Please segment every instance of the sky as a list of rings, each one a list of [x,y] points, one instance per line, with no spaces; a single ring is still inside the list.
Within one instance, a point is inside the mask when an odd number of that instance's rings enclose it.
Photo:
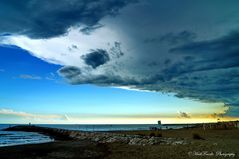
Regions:
[[[63,0],[59,4],[57,0],[46,1],[26,0],[22,1],[14,0],[1,0],[0,5],[0,16],[1,20],[0,31],[0,123],[30,123],[67,124],[93,124],[156,123],[160,120],[164,123],[176,123],[215,122],[219,120],[239,120],[239,114],[239,11],[239,2],[235,0],[229,2],[225,0],[199,1],[181,0],[183,1],[171,0],[166,1],[160,0]]]

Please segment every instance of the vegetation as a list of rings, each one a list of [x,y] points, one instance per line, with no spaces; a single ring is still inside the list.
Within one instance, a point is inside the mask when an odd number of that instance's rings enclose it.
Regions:
[[[205,139],[201,137],[198,133],[193,133],[193,135],[192,133],[193,139],[200,140],[205,140]]]

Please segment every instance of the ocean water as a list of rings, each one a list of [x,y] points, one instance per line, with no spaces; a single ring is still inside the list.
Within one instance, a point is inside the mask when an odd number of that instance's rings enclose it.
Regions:
[[[119,131],[139,130],[149,130],[150,128],[151,127],[155,127],[159,125],[155,124],[99,124],[95,125],[91,124],[91,125],[86,124],[82,124],[78,125],[79,124],[63,125],[59,125],[55,124],[57,125],[39,125],[39,126],[55,128],[58,128],[71,130],[88,131]]]
[[[158,124],[117,124],[109,125],[111,124],[103,125],[104,124],[91,125],[65,124],[39,124],[36,126],[38,126],[63,129],[71,130],[88,131],[120,131],[141,130],[150,130],[151,127],[156,127],[160,128]],[[4,124],[0,124],[0,147],[5,146],[28,144],[41,143],[50,142],[54,140],[49,137],[41,134],[28,132],[2,131],[1,130],[10,126],[14,126],[17,124],[10,124],[12,125]],[[165,124],[160,126],[161,129],[177,129],[185,127],[190,127],[196,125],[194,124]]]
[[[11,131],[1,131],[1,130],[10,126],[15,126],[13,125],[0,124],[0,147],[7,146],[19,145],[28,144],[42,143],[51,142],[55,140],[53,139],[48,136],[43,135],[38,133],[30,132]]]
[[[161,127],[157,124],[99,124],[95,125],[91,124],[92,125],[84,124],[73,124],[67,125],[55,124],[49,125],[51,124],[41,124],[37,126],[56,128],[71,130],[88,131],[122,131],[141,130],[150,130],[151,127],[157,127],[163,129],[177,129],[185,127],[191,125],[182,124],[178,125],[180,124],[161,125]]]

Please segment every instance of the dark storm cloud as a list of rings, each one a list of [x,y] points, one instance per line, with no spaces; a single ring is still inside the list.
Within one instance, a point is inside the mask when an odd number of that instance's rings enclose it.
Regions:
[[[186,31],[183,31],[179,33],[173,33],[171,32],[161,36],[152,38],[149,38],[144,41],[146,43],[166,43],[170,45],[174,45],[190,42],[192,41],[196,38],[196,34],[192,32],[188,31],[184,30]]]
[[[189,114],[185,112],[178,112],[178,118],[191,118]]]
[[[214,113],[209,116],[212,118],[223,118],[224,116],[224,114],[222,113]]]
[[[171,52],[175,54],[179,54],[192,57],[191,60],[180,63],[174,67],[168,68],[167,70],[173,77],[177,76],[173,83],[182,90],[178,92],[178,97],[189,97],[196,98],[200,100],[211,100],[220,101],[226,103],[230,105],[239,105],[239,99],[238,101],[239,94],[237,90],[239,89],[239,42],[239,33],[234,31],[229,33],[230,34],[212,40],[193,42],[187,44],[176,48],[171,49]]]
[[[110,60],[110,58],[108,54],[105,50],[99,49],[95,50],[91,51],[93,52],[87,54],[83,56],[82,57],[87,65],[89,65],[93,68],[97,68],[99,66],[104,64]]]
[[[231,32],[231,33],[213,40],[193,42],[189,42],[176,48],[171,49],[169,53],[172,57],[164,61],[163,65],[147,65],[152,73],[148,74],[148,70],[144,69],[142,74],[132,76],[131,74],[121,74],[118,72],[111,69],[101,74],[94,74],[88,73],[88,75],[78,75],[72,83],[76,84],[89,83],[104,86],[127,86],[136,89],[160,92],[173,93],[180,98],[188,98],[205,102],[222,102],[229,105],[231,107],[238,107],[239,105],[239,54],[239,36],[238,32]],[[238,114],[238,110],[234,108],[228,112],[232,114]],[[179,55],[179,59],[175,61],[174,56]],[[67,77],[61,72],[60,72],[63,77]],[[154,60],[157,60],[156,56]]]
[[[100,24],[97,24],[99,25],[85,27],[79,30],[85,34],[89,35],[91,33],[95,30],[100,28],[104,26]]]
[[[239,57],[239,53],[238,55],[239,49],[239,42],[238,44],[239,36],[239,32],[235,31],[234,31],[224,36],[216,39],[205,41],[196,42],[188,43],[185,45],[171,49],[171,52],[180,52],[184,54],[191,55],[195,55],[203,58],[207,58],[207,60],[227,60],[231,63],[239,65],[238,61]]]
[[[71,66],[63,66],[58,72],[59,74],[67,79],[69,83],[74,84],[86,84],[88,83],[97,85],[102,86],[119,86],[132,85],[136,85],[140,84],[135,79],[125,78],[120,77],[122,76],[116,75],[112,75],[111,73],[107,74],[94,75],[90,74],[87,72],[81,72],[80,68],[75,67]]]
[[[121,8],[132,2],[135,2],[135,0],[70,0],[72,1],[66,0],[52,0],[48,1],[34,0],[0,0],[0,15],[1,21],[0,30],[0,34],[21,34],[26,35],[32,38],[48,38],[61,35],[66,33],[68,28],[75,26],[86,26],[81,31],[88,33],[90,30],[97,29],[94,27],[99,25],[98,23],[100,19],[108,15],[116,15]]]
[[[81,74],[81,70],[79,68],[72,66],[66,66],[68,67],[61,68],[58,72],[66,78],[70,80],[75,79],[73,78],[77,78],[77,76]]]
[[[231,116],[234,117],[238,117],[239,108],[238,104],[237,106],[230,106],[230,110],[228,112],[227,111],[225,115]]]

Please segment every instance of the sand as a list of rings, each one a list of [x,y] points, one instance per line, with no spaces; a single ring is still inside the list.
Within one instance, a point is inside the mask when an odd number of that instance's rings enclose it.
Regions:
[[[189,158],[196,159],[219,159],[232,158],[239,159],[239,149],[238,145],[239,141],[239,129],[229,130],[206,130],[206,131],[199,129],[184,129],[182,130],[165,130],[158,132],[153,133],[161,133],[163,137],[182,138],[190,141],[190,144],[184,145],[145,145],[147,146],[139,145],[131,145],[123,143],[105,143],[101,144],[87,140],[82,140],[78,141],[73,139],[71,140],[62,140],[58,138],[55,142],[42,144],[26,145],[6,147],[0,148],[0,159],[69,159],[94,158],[117,159],[185,159]],[[152,131],[122,131],[117,133],[127,134],[148,135],[152,135]],[[197,133],[204,140],[193,139],[192,134],[194,134]]]
[[[105,157],[107,153],[107,149],[102,145],[101,145],[86,141],[58,141],[56,142],[40,144],[24,145],[14,146],[4,147],[0,148],[0,158],[3,159],[59,159],[72,159],[99,158],[103,158]]]

